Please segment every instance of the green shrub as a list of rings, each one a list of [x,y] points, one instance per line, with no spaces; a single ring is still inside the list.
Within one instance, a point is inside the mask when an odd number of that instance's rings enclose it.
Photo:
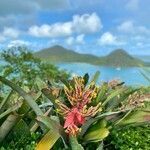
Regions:
[[[8,140],[5,144],[4,142],[2,147],[0,147],[0,150],[34,150],[36,145],[36,142],[41,135],[41,133],[37,132],[35,133],[33,133],[29,136],[23,139],[23,138],[18,139],[18,138],[13,135],[13,139],[12,137],[13,141],[12,139],[8,144]]]
[[[109,146],[105,146],[108,148],[106,149],[127,150],[150,150],[150,126],[148,125],[143,125],[145,126],[131,127],[127,127],[123,129],[119,130],[114,130],[112,131],[110,136],[108,137],[107,141],[106,141]]]
[[[2,59],[3,63],[3,68],[0,74],[3,76],[8,78],[19,83],[21,87],[22,86],[25,85],[29,87],[33,87],[35,80],[37,77],[42,79],[43,80],[52,80],[57,81],[61,78],[65,78],[66,80],[69,76],[65,71],[61,70],[60,70],[55,66],[54,65],[42,62],[41,60],[33,56],[35,55],[29,51],[26,47],[12,47],[12,48],[4,50],[0,53],[0,58]]]
[[[65,80],[61,80],[61,84],[54,82],[45,85],[43,82],[37,85],[39,90],[34,93],[29,90],[28,94],[25,90],[4,77],[0,76],[0,81],[10,87],[17,92],[19,96],[23,97],[23,104],[21,101],[20,105],[15,106],[13,113],[11,107],[1,114],[1,119],[8,115],[7,119],[4,121],[0,127],[0,138],[4,148],[13,149],[24,149],[32,150],[36,142],[37,146],[37,150],[41,150],[42,149],[47,150],[51,149],[56,150],[62,150],[68,148],[74,150],[94,150],[102,149],[103,143],[108,135],[111,134],[109,142],[104,143],[104,148],[110,150],[116,149],[127,150],[136,149],[136,145],[141,145],[142,137],[138,142],[135,135],[129,132],[127,127],[127,135],[122,133],[122,128],[127,125],[131,124],[136,125],[150,121],[150,104],[150,98],[149,91],[145,91],[144,89],[136,89],[127,87],[117,81],[113,81],[99,85],[96,85],[96,79],[98,78],[99,72],[98,72],[93,76],[92,80],[89,80],[89,75],[85,74],[83,77],[79,76],[73,77],[73,79]],[[42,133],[42,138],[34,140],[30,140],[30,132],[39,131]],[[44,109],[39,103],[38,99],[43,99]],[[139,147],[146,150],[150,147],[146,145]],[[10,98],[9,96],[5,98],[2,104]],[[132,139],[136,139],[132,143],[128,144]],[[111,143],[111,147],[107,148],[107,144]],[[17,108],[21,109],[26,110],[20,112]],[[133,132],[135,127],[130,127]],[[10,141],[8,139],[9,135],[11,135]],[[145,136],[148,134],[144,131]],[[124,139],[124,136],[129,138]],[[10,124],[10,118],[11,116],[11,124]],[[140,133],[136,136],[139,137]],[[17,124],[17,119],[19,120]]]

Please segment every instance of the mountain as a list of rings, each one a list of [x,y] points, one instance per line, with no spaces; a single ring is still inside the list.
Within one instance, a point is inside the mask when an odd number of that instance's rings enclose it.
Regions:
[[[56,63],[61,62],[79,62],[92,63],[100,57],[93,56],[95,55],[85,54],[80,54],[74,51],[66,49],[64,47],[57,45],[55,46],[54,46],[50,48],[44,49],[40,51],[35,53],[35,56],[42,59],[43,60],[49,62],[55,62],[53,63],[58,62]]]
[[[66,62],[74,62],[87,63],[96,65],[113,66],[118,67],[122,67],[137,66],[144,65],[144,61],[141,60],[130,55],[125,51],[121,49],[119,49],[115,50],[108,55],[107,56],[99,57],[89,54],[81,54],[71,50],[69,50],[61,46],[57,45],[50,48],[44,49],[40,51],[35,53],[34,55],[39,58],[47,62],[55,63]]]
[[[117,50],[112,51],[110,54],[104,57],[101,57],[97,63],[97,64],[101,64],[102,63],[104,65],[109,66],[124,67],[133,66],[137,66],[144,65],[144,62],[141,60],[130,55],[125,51],[121,49],[117,49]]]

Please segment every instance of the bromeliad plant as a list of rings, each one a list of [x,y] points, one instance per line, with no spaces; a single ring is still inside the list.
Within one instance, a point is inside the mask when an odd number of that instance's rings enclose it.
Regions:
[[[102,141],[108,136],[112,128],[120,128],[124,126],[129,124],[133,124],[137,125],[143,123],[149,123],[150,119],[150,93],[145,93],[144,90],[138,89],[134,89],[127,87],[123,86],[124,83],[114,80],[107,83],[103,83],[101,86],[96,85],[95,80],[93,80],[97,78],[98,73],[97,72],[92,81],[88,82],[89,78],[87,73],[84,77],[75,77],[71,80],[67,81],[62,81],[64,85],[59,88],[51,87],[42,90],[43,94],[49,98],[53,102],[54,106],[55,113],[62,129],[64,129],[66,134],[70,139],[70,144],[66,141],[65,145],[70,145],[74,150],[77,146],[79,150],[84,148],[82,147],[88,147],[88,142],[95,142],[93,149],[103,146],[99,143]],[[62,136],[64,143],[66,139]],[[82,145],[78,145],[76,139],[77,141]],[[41,142],[38,146],[42,146]]]
[[[124,86],[122,82],[117,81],[113,81],[99,85],[96,84],[96,79],[98,75],[97,72],[90,82],[88,74],[82,77],[75,77],[70,80],[61,81],[61,84],[55,83],[49,83],[47,87],[42,89],[41,91],[53,104],[51,115],[45,116],[43,112],[34,100],[32,96],[28,94],[23,90],[9,81],[1,77],[0,76],[0,80],[4,83],[8,85],[20,94],[33,110],[37,114],[36,120],[44,132],[44,136],[37,145],[36,150],[63,149],[70,149],[74,150],[93,149],[102,149],[103,145],[102,141],[110,134],[112,129],[115,128],[119,129],[127,125],[133,124],[138,125],[142,123],[150,123],[150,92],[143,89],[135,89],[128,87]],[[45,130],[43,130],[44,126]]]
[[[56,103],[58,106],[57,112],[61,114],[65,120],[64,127],[66,129],[66,133],[70,134],[71,135],[75,135],[80,131],[79,126],[83,125],[89,117],[94,117],[97,113],[102,111],[101,103],[99,103],[95,106],[92,106],[92,100],[97,97],[98,91],[98,87],[97,87],[93,84],[92,83],[86,87],[84,79],[81,77],[76,77],[72,79],[73,83],[73,84],[68,86],[64,86],[64,91],[66,98],[66,99],[69,103],[69,105],[63,104],[61,100],[56,100]]]

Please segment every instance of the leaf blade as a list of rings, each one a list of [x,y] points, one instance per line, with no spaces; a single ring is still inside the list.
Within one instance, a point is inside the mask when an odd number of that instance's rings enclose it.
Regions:
[[[40,141],[37,145],[36,150],[49,150],[53,147],[56,142],[60,137],[60,134],[59,134],[53,130],[49,130]]]
[[[69,136],[69,138],[72,150],[84,150],[84,149],[81,144],[79,144],[76,137],[74,136]]]
[[[37,115],[43,115],[43,113],[36,103],[30,95],[28,94],[21,88],[10,81],[1,76],[0,77],[0,81],[9,86],[10,87],[20,95],[25,99],[23,100],[26,100],[29,105],[34,111]]]

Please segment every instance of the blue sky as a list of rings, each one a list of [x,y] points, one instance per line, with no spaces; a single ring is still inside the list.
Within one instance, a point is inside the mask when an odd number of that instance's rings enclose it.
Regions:
[[[1,49],[13,46],[20,45],[25,45],[31,49],[35,51],[58,44],[81,53],[89,53],[97,55],[105,55],[113,50],[118,48],[122,48],[132,54],[145,55],[150,55],[150,1],[148,0],[75,0],[77,1],[69,0],[28,0],[24,1],[20,0],[0,0],[0,47]]]

